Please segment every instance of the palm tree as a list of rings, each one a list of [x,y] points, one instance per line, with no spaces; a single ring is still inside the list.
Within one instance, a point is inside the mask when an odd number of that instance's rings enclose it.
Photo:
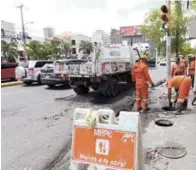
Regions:
[[[71,44],[67,42],[63,42],[62,40],[61,47],[61,54],[65,54],[65,55],[67,59],[67,51],[70,50],[71,46]]]
[[[31,59],[37,59],[35,60],[42,59],[45,57],[43,56],[42,55],[42,50],[43,44],[42,46],[41,42],[35,40],[31,41],[28,45],[27,43],[28,51],[28,57],[29,55]]]
[[[14,42],[9,43],[5,42],[7,41],[1,40],[1,51],[4,56],[8,61],[13,61],[11,62],[16,61],[17,61],[17,54],[18,56],[17,48],[17,44],[13,43]]]
[[[80,46],[80,50],[79,51],[83,50],[85,54],[89,54],[88,55],[92,52],[93,52],[93,44],[91,42],[87,41],[81,41]]]

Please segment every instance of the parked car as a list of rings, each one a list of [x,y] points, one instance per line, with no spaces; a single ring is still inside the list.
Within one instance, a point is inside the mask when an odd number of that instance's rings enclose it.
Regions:
[[[52,64],[53,62],[54,61],[46,60],[39,60],[35,61],[33,60],[29,60],[31,61],[27,61],[19,63],[19,65],[15,70],[16,75],[16,79],[19,80],[23,81],[25,84],[29,85],[33,83],[34,82],[38,82],[38,84],[42,84],[41,79],[41,77],[40,72],[42,67],[46,64]]]
[[[167,61],[164,60],[160,61],[160,66],[166,66],[166,62]]]
[[[69,87],[69,84],[68,77],[64,75],[59,74],[55,74],[54,71],[54,65],[52,64],[46,64],[46,65],[42,67],[40,75],[41,75],[41,80],[42,84],[44,84],[50,87],[51,88],[55,87],[57,85],[63,85],[67,87]]]

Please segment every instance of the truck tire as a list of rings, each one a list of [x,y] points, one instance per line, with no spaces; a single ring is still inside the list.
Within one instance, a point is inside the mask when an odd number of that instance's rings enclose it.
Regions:
[[[106,90],[102,91],[102,95],[106,97],[112,97],[117,95],[119,91],[119,88],[118,79],[114,77],[111,77],[109,80],[109,82],[107,86]]]
[[[94,84],[90,87],[95,91],[99,89],[99,84]]]
[[[109,96],[116,96],[118,94],[119,90],[119,88],[118,79],[114,77],[112,77],[110,81],[110,87],[108,93],[109,91]]]
[[[87,94],[89,92],[89,88],[88,88],[84,86],[78,86],[75,88],[73,88],[74,92],[78,94],[78,95]]]

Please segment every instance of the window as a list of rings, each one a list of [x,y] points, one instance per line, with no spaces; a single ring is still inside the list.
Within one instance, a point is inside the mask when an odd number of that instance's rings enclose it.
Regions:
[[[71,43],[72,45],[76,45],[76,41],[74,40],[72,40]]]
[[[46,64],[52,64],[54,62],[52,61],[40,61],[36,63],[35,68],[39,68],[44,66]]]
[[[76,48],[72,48],[72,54],[76,54]]]

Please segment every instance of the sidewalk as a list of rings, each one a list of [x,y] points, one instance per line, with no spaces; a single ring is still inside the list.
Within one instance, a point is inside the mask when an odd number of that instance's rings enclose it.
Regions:
[[[16,81],[14,82],[9,82],[1,83],[1,87],[6,87],[19,85],[23,85],[23,82],[21,81]]]
[[[163,162],[167,161],[169,162],[167,170],[196,170],[196,107],[193,107],[191,104],[193,97],[193,92],[191,91],[190,93],[188,110],[181,115],[176,116],[173,114],[169,116],[166,116],[164,111],[160,107],[158,101],[158,97],[161,96],[163,86],[158,87],[150,93],[150,97],[151,101],[149,104],[152,110],[149,113],[141,115],[142,122],[143,144],[144,149],[152,148],[154,149],[159,146],[169,141],[173,142],[177,142],[185,147],[187,151],[187,155],[182,158],[176,159],[170,159],[163,157]],[[161,117],[165,117],[173,122],[173,126],[167,127],[163,127],[159,126],[154,123],[155,119],[159,118]],[[152,165],[146,163],[146,170],[153,170]],[[158,170],[162,170],[161,168]],[[163,167],[165,166],[160,166]]]

